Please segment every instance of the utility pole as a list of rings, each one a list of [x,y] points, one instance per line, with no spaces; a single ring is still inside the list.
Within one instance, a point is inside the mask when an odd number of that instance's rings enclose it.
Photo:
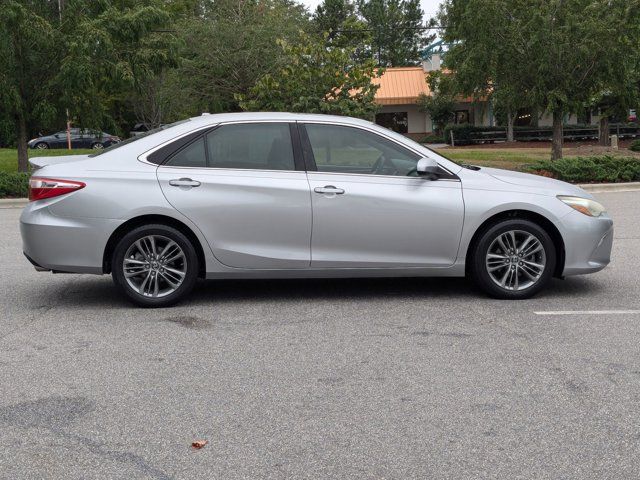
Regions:
[[[66,132],[67,144],[68,150],[71,150],[71,133],[70,135],[71,124],[69,116],[69,110],[70,109],[66,108]],[[59,18],[60,25],[62,25],[62,11],[64,3],[64,0],[58,0],[58,4]]]

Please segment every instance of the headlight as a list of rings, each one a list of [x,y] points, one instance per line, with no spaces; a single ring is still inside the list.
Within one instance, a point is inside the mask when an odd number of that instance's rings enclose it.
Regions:
[[[605,213],[606,211],[605,207],[599,203],[593,200],[579,197],[571,196],[557,196],[557,198],[574,209],[588,216],[594,217],[598,217]]]

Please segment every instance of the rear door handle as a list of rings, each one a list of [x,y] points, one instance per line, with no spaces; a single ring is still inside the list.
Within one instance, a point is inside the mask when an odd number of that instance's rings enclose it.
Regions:
[[[318,187],[314,188],[314,192],[320,194],[333,194],[340,195],[345,193],[345,189],[338,188],[332,185],[328,185],[324,187]]]
[[[197,187],[201,185],[201,182],[193,180],[189,178],[182,178],[178,179],[174,179],[169,181],[169,185],[179,187]]]

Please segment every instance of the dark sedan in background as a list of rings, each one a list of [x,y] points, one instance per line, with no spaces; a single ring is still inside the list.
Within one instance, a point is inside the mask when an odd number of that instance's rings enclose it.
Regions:
[[[100,149],[108,147],[122,140],[118,137],[104,132],[94,131],[77,128],[72,128],[70,131],[72,149]],[[38,149],[59,149],[68,147],[66,131],[61,131],[47,136],[43,136],[30,140],[28,143],[29,148]]]

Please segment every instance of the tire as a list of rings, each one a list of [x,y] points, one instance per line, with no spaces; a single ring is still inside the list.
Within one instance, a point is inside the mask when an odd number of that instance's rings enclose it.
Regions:
[[[125,235],[116,245],[111,261],[113,280],[120,291],[132,302],[141,307],[164,307],[172,305],[184,299],[192,290],[198,278],[199,264],[196,251],[190,240],[182,233],[174,228],[160,224],[151,224],[136,228]],[[125,267],[125,255],[128,260]]]
[[[47,143],[41,142],[39,143],[38,143],[33,147],[36,149],[49,149],[49,145]]]
[[[509,219],[493,224],[483,231],[472,248],[469,269],[470,276],[483,291],[494,298],[515,300],[530,298],[539,292],[550,282],[556,267],[556,250],[552,239],[544,229],[534,222],[523,219]],[[516,248],[511,250],[515,238]]]
[[[104,149],[104,145],[102,143],[96,142],[92,144],[91,145],[91,149],[97,150],[101,150]]]

